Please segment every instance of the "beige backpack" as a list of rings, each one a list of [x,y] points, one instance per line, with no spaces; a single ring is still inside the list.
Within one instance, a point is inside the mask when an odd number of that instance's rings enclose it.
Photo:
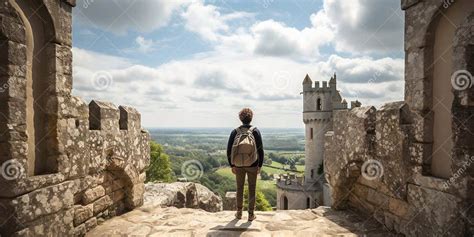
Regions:
[[[239,167],[248,167],[252,165],[257,159],[257,149],[254,135],[252,134],[256,127],[245,128],[247,127],[240,127],[236,129],[237,133],[234,140],[231,153],[231,161],[234,166]]]

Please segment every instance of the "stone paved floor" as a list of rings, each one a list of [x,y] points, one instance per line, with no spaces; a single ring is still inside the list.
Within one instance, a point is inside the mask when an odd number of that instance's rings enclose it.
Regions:
[[[239,221],[234,219],[234,212],[228,211],[213,213],[195,209],[168,207],[169,208],[143,207],[107,221],[88,233],[88,237],[111,236],[210,236],[300,236],[306,237],[313,236],[389,236],[393,235],[386,231],[372,219],[359,216],[349,212],[334,211],[324,207],[310,210],[298,210],[263,212],[257,212],[257,220],[250,223],[244,219]],[[244,218],[248,217],[244,212]]]

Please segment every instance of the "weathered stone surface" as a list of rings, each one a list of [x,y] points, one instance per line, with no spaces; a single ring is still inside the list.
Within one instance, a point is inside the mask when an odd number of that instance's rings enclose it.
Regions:
[[[105,190],[103,186],[100,185],[94,188],[90,189],[89,189],[85,191],[82,200],[83,200],[83,204],[88,204],[93,202],[99,198],[104,196],[105,194]]]
[[[211,212],[217,212],[222,210],[222,199],[205,187],[199,184],[187,182],[185,183],[178,182],[174,183],[147,183],[145,186],[145,205],[162,206],[173,206],[181,208],[185,207],[188,208],[199,208]]]
[[[408,201],[418,211],[410,218],[414,218],[405,229],[408,235],[413,236],[423,236],[427,233],[433,233],[434,235],[445,236],[462,236],[464,223],[460,220],[458,220],[463,211],[459,206],[461,199],[446,193],[414,185],[409,184]],[[433,224],[436,224],[436,228],[433,228]]]
[[[0,202],[8,212],[0,211],[0,220],[8,221],[9,225],[0,225],[0,235],[5,236],[17,235],[36,236],[62,236],[81,235],[94,226],[98,219],[92,217],[109,211],[109,215],[101,215],[102,220],[125,210],[123,200],[130,197],[128,209],[138,207],[143,201],[143,174],[149,163],[149,134],[141,128],[140,115],[134,108],[122,106],[127,113],[127,121],[130,129],[126,131],[119,131],[120,117],[119,108],[108,102],[97,102],[89,111],[89,106],[81,99],[71,95],[72,87],[72,7],[76,4],[74,0],[39,0],[25,2],[16,7],[16,1],[1,1],[0,6],[0,165],[14,161],[18,168],[18,176],[11,180],[0,178]],[[33,148],[28,138],[32,138],[31,127],[35,130],[35,134],[43,137],[44,147],[40,144]],[[38,126],[30,124],[27,116],[33,114],[46,122]],[[98,120],[104,123],[94,131],[94,115],[98,111]],[[35,55],[33,62],[27,62],[27,52],[31,49]],[[27,109],[27,100],[35,101],[33,108]],[[33,98],[26,98],[28,89],[33,89]],[[35,82],[27,83],[27,75]],[[110,184],[112,188],[105,190],[103,186]],[[115,163],[116,159],[121,159],[121,166]],[[106,180],[105,176],[113,176],[113,180]],[[33,42],[27,42],[27,38],[34,38]],[[32,26],[31,31],[26,29],[26,25]],[[34,154],[34,150],[45,151]],[[89,206],[80,206],[84,204],[93,203]],[[40,68],[45,70],[34,70]]]
[[[227,192],[223,200],[223,209],[226,210],[237,210],[236,201],[236,192]]]
[[[83,223],[87,220],[93,217],[93,205],[81,206],[83,205],[77,205],[75,206],[74,207],[74,225],[77,226]]]
[[[114,203],[113,202],[111,198],[107,195],[99,199],[93,203],[93,209],[94,215],[96,215],[101,212],[105,210],[110,206]]]
[[[15,213],[18,219],[26,222],[34,220],[42,216],[53,214],[61,210],[72,208],[74,199],[73,191],[74,189],[74,181],[68,181],[63,183],[45,188],[37,190],[19,197],[11,201],[11,205],[15,206]]]
[[[90,231],[91,230],[97,226],[97,218],[93,217],[95,218],[92,218],[86,221],[85,223],[86,231]]]
[[[184,208],[178,209],[174,207],[160,208],[153,206],[146,206],[107,221],[90,232],[85,236],[115,236],[120,235],[125,236],[129,235],[152,236],[396,236],[383,228],[372,219],[347,212],[339,212],[322,207],[310,210],[294,210],[288,211],[256,212],[257,218],[254,222],[239,221],[235,219],[233,211],[227,211],[212,213],[201,210]]]

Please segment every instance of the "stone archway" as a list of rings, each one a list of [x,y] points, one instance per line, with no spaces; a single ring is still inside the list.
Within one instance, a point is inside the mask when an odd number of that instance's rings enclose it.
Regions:
[[[24,33],[0,32],[6,38],[1,43],[7,45],[1,49],[3,55],[8,55],[12,57],[0,62],[0,68],[8,68],[13,65],[24,66],[23,70],[17,70],[8,76],[11,84],[18,77],[24,78],[24,83],[16,82],[16,85],[9,85],[12,91],[10,100],[17,101],[18,111],[24,111],[25,126],[18,129],[25,133],[27,147],[26,164],[28,176],[58,173],[58,147],[56,126],[57,120],[56,109],[52,106],[57,100],[55,96],[50,96],[54,94],[55,74],[50,71],[55,58],[48,55],[54,41],[55,31],[52,18],[43,2],[31,0],[7,0],[16,12],[19,20],[24,28]],[[22,34],[22,40],[18,38]],[[16,124],[22,121],[15,121]],[[22,91],[26,93],[18,93]]]
[[[281,209],[285,210],[288,210],[289,206],[288,208],[288,198],[284,195],[282,198],[283,208]]]
[[[454,142],[453,133],[453,116],[454,89],[450,79],[455,72],[456,65],[453,59],[459,57],[455,53],[455,49],[453,44],[453,40],[458,26],[462,24],[472,11],[472,2],[469,0],[460,0],[446,8],[440,8],[439,13],[433,18],[427,30],[425,42],[429,50],[426,50],[425,56],[427,59],[425,71],[431,86],[426,93],[431,89],[431,109],[433,112],[432,137],[433,145],[430,157],[425,163],[429,164],[424,172],[437,177],[448,178],[452,175],[453,171],[452,162]]]
[[[108,172],[109,178],[112,184],[112,188],[108,190],[106,188],[106,194],[112,197],[114,204],[121,205],[122,202],[126,211],[131,210],[143,204],[143,200],[144,186],[143,180],[140,179],[140,175],[134,166],[126,163],[124,158],[117,156],[110,151],[107,155],[107,161],[106,172]]]

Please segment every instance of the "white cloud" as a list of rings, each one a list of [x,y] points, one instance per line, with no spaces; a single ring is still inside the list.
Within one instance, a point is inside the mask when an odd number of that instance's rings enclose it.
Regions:
[[[330,42],[332,40],[333,36],[332,32],[323,27],[319,28],[305,28],[301,31],[295,28],[285,26],[283,23],[276,22],[272,20],[267,20],[267,21],[256,23],[251,29],[255,42],[255,53],[258,54],[272,56],[293,56],[314,57],[319,54],[319,47]]]
[[[337,51],[350,53],[356,55],[362,55],[366,53],[374,53],[378,55],[389,53],[402,53],[403,39],[403,14],[398,3],[391,0],[372,1],[364,0],[345,1],[341,0],[324,0],[323,8],[310,16],[311,25],[302,29],[291,27],[271,19],[255,23],[251,25],[231,28],[225,21],[230,18],[246,17],[248,15],[237,12],[233,14],[222,14],[217,7],[199,2],[191,4],[182,16],[186,21],[186,26],[188,30],[196,33],[206,40],[213,42],[216,49],[230,50],[240,52],[249,52],[259,55],[286,57],[301,60],[313,60],[319,57],[319,49],[326,45],[333,45]],[[237,17],[228,17],[235,14]]]
[[[138,36],[135,40],[136,45],[137,43],[137,48],[135,49],[139,52],[144,53],[149,53],[155,50],[155,48],[154,48],[156,43],[151,39],[145,39],[144,37],[140,36]]]
[[[369,4],[364,0],[345,1],[341,0],[324,0],[324,8],[310,16],[311,25],[299,29],[271,19],[247,24],[246,20],[251,19],[253,14],[245,12],[222,13],[222,9],[199,1],[174,3],[152,0],[146,4],[139,0],[137,4],[152,6],[147,4],[169,4],[168,9],[157,13],[162,15],[157,21],[144,27],[150,31],[167,24],[173,12],[183,6],[180,16],[184,21],[184,27],[210,43],[213,48],[207,52],[187,56],[185,59],[169,61],[155,67],[141,65],[124,58],[110,56],[74,48],[75,93],[83,96],[87,99],[97,98],[135,106],[142,112],[144,124],[148,126],[209,126],[214,127],[233,126],[236,109],[246,106],[252,107],[257,115],[256,123],[271,127],[290,127],[301,126],[302,102],[300,98],[301,82],[307,72],[315,80],[328,80],[333,72],[337,72],[339,89],[348,102],[357,99],[366,105],[370,104],[377,105],[386,102],[403,99],[404,59],[380,57],[388,52],[402,52],[403,23],[398,16],[400,12],[398,4],[373,2]],[[97,72],[102,70],[107,71],[113,79],[113,84],[104,91],[97,90],[91,80]],[[155,49],[157,39],[148,39],[141,36],[135,38],[135,52],[148,53]],[[335,47],[337,53],[345,52],[344,56],[332,53],[326,58],[319,54],[321,47],[327,45]],[[125,25],[111,27],[112,32],[124,32],[135,27],[133,22],[121,22]],[[98,22],[106,27],[104,19],[111,20],[108,16],[102,16]],[[115,0],[109,5],[113,5],[123,0]]]
[[[140,32],[150,32],[168,24],[172,16],[173,12],[183,6],[187,5],[192,0],[137,0],[133,1],[125,0],[78,0],[77,5],[74,9],[74,14],[75,18],[79,19],[82,24],[90,25],[104,30],[118,34],[124,34],[129,30]]]
[[[337,72],[341,81],[348,83],[378,83],[401,80],[404,73],[404,59],[393,59],[388,57],[380,59],[375,59],[368,57],[346,58],[332,54],[326,62],[320,63],[321,71],[328,73]]]
[[[375,1],[369,0],[324,0],[323,9],[315,15],[322,15],[329,20],[322,25],[329,24],[333,29],[335,33],[335,45],[337,50],[359,54],[364,52],[373,53],[378,53],[397,52],[403,50],[403,38],[404,14],[400,8],[400,1],[386,0],[379,0]],[[312,17],[314,27],[321,26]]]
[[[87,99],[98,99],[112,101],[116,103],[135,106],[141,111],[145,125],[150,126],[232,126],[236,121],[229,120],[229,116],[235,116],[235,108],[250,106],[260,115],[258,122],[268,127],[277,126],[301,126],[301,82],[307,72],[315,80],[327,80],[335,69],[338,73],[339,88],[348,101],[357,99],[366,104],[374,104],[403,99],[403,70],[398,70],[402,60],[359,58],[345,58],[334,55],[324,62],[314,63],[297,62],[291,59],[260,56],[250,57],[246,54],[226,54],[219,52],[204,54],[194,58],[166,63],[156,68],[133,64],[125,59],[100,54],[75,48],[74,52],[75,88],[74,93],[83,96]],[[95,65],[100,63],[109,64],[104,66],[113,78],[113,84],[104,91],[96,90],[90,80],[99,69]],[[368,82],[360,79],[370,76],[372,72],[377,76],[377,80]],[[216,119],[208,118],[211,113]],[[280,114],[275,118],[275,110]],[[121,67],[112,64],[119,62]],[[160,118],[159,125],[156,118]]]
[[[228,33],[230,28],[228,24],[229,21],[245,18],[252,17],[253,14],[245,12],[235,12],[227,14],[222,14],[216,6],[212,5],[206,5],[200,1],[195,1],[187,7],[186,11],[181,14],[181,15],[185,21],[185,26],[188,31],[196,33],[201,37],[207,40],[214,41],[218,40],[223,34]]]

